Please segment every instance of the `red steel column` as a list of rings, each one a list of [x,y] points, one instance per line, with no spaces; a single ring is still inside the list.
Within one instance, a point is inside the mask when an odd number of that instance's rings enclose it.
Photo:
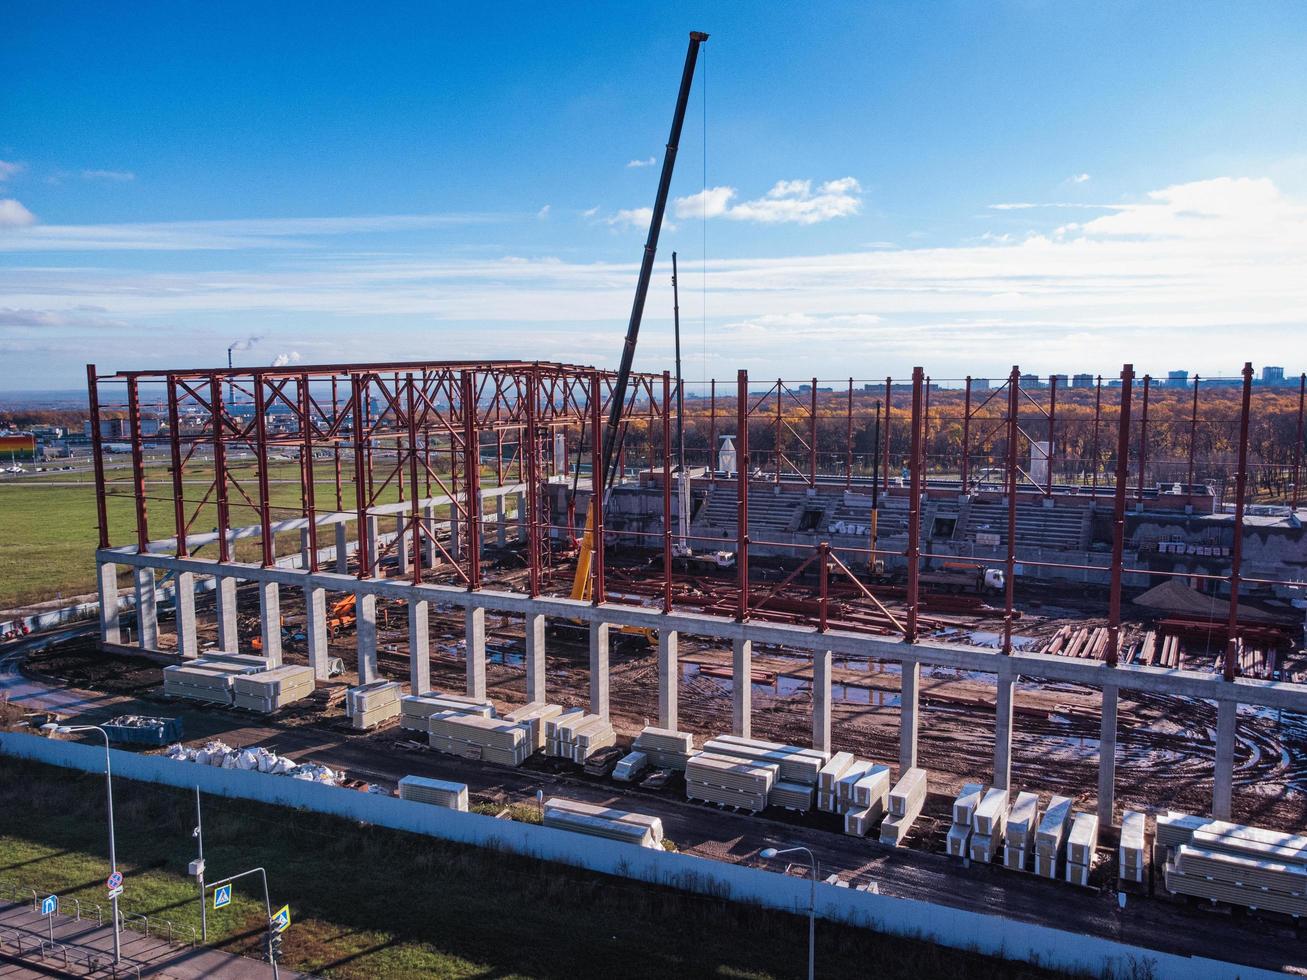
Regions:
[[[890,474],[890,444],[891,434],[890,427],[892,387],[892,377],[886,377],[885,395],[883,445],[883,491],[888,497]]]
[[[1055,457],[1054,452],[1055,440],[1057,375],[1050,375],[1050,401],[1048,427],[1048,445],[1046,462],[1048,467],[1047,495],[1052,496],[1054,483],[1054,467]]]
[[[1133,378],[1133,365],[1125,364],[1121,373],[1121,393],[1114,495],[1112,556],[1110,570],[1109,616],[1106,664],[1114,668],[1118,661],[1125,532],[1125,518],[1128,476],[1129,436]]]
[[[905,640],[910,643],[916,642],[917,633],[919,590],[920,532],[921,516],[923,428],[924,430],[923,385],[924,370],[920,367],[914,367],[912,377],[911,434],[909,463],[910,479],[908,519],[907,570],[907,615]]]
[[[301,454],[303,481],[303,501],[309,544],[309,571],[316,573],[318,569],[318,537],[316,515],[316,488],[315,484],[312,409],[309,386],[309,374],[303,373],[298,376],[298,402],[302,437]]]
[[[1234,524],[1231,560],[1229,616],[1227,626],[1228,639],[1225,653],[1224,676],[1227,681],[1234,680],[1237,670],[1237,652],[1238,608],[1242,555],[1242,538],[1247,482],[1250,406],[1253,372],[1252,363],[1245,363],[1243,370],[1243,386],[1242,391]]]
[[[748,508],[749,476],[751,469],[748,444],[748,371],[740,370],[737,376],[737,491],[737,564],[739,591],[736,619],[742,622],[748,618],[749,612]]]
[[[820,632],[824,632],[828,629],[829,609],[829,585],[828,581],[830,546],[828,542],[823,541],[818,545],[819,575],[819,621],[818,628]]]
[[[710,483],[715,483],[715,475],[717,467],[716,420],[716,382],[713,378],[710,382],[710,425],[708,453]]]
[[[172,465],[173,500],[176,531],[176,540],[175,553],[177,557],[187,557],[188,549],[184,496],[183,467],[180,446],[180,422],[177,395],[177,382],[175,376],[169,374],[167,380],[170,446]]]
[[[1014,366],[1009,377],[1008,385],[1009,389],[1007,428],[1007,466],[1006,483],[1008,510],[1005,573],[1005,604],[1004,608],[1002,650],[1004,654],[1010,654],[1015,593],[1017,489],[1018,457],[1017,449],[1019,428],[1018,423],[1020,384],[1019,366]]]
[[[809,453],[809,485],[815,488],[817,473],[817,438],[818,434],[817,417],[817,379],[813,377],[810,398]]]
[[[537,426],[539,372],[533,369],[530,374],[527,392],[527,440],[529,447],[526,464],[528,539],[529,558],[528,565],[528,589],[531,597],[538,597],[540,588],[540,520],[539,507],[540,481],[539,434]]]
[[[965,380],[964,409],[962,436],[962,453],[960,473],[960,489],[964,494],[967,490],[969,467],[970,433],[972,382],[971,376],[967,376]]]
[[[1148,448],[1149,397],[1152,377],[1145,375],[1144,379],[1140,424],[1139,465],[1136,499],[1142,501],[1147,466]]]
[[[774,482],[779,484],[781,480],[782,460],[781,442],[782,438],[782,421],[783,417],[782,402],[783,381],[778,377],[776,387],[776,407],[774,445],[775,467],[775,475]]]
[[[662,475],[663,493],[663,613],[670,613],[672,608],[672,525],[670,447],[671,433],[670,412],[671,385],[669,372],[663,373]],[[681,479],[688,479],[688,470],[681,460]]]
[[[595,371],[591,376],[591,395],[590,399],[592,438],[592,495],[590,506],[593,517],[592,526],[592,604],[599,605],[605,600],[604,533],[604,476],[602,472],[602,381],[599,372]]]
[[[223,439],[223,419],[224,409],[222,400],[221,385],[218,374],[210,374],[210,403],[214,444],[213,449],[215,499],[217,515],[217,528],[219,552],[219,561],[226,564],[230,559],[229,524],[229,510],[227,492],[227,470],[225,460],[225,445]]]
[[[477,407],[476,388],[471,371],[463,371],[461,375],[462,395],[461,399],[464,416],[464,458],[467,519],[468,591],[477,591],[480,585],[480,535],[481,503],[479,491],[480,479],[480,465],[479,430],[477,422]]]
[[[371,577],[372,561],[367,531],[367,516],[371,501],[368,496],[366,471],[364,422],[362,408],[362,401],[359,376],[353,373],[350,377],[351,389],[351,408],[354,449],[357,533],[358,579]]]
[[[1093,469],[1092,476],[1091,499],[1096,502],[1099,467],[1100,462],[1099,455],[1099,443],[1101,416],[1102,376],[1098,374],[1096,382],[1095,411],[1093,427],[1092,448]]]
[[[413,584],[417,585],[422,583],[422,558],[423,554],[422,537],[423,520],[419,501],[421,496],[418,477],[418,451],[416,411],[416,403],[413,374],[409,371],[406,375],[407,411],[407,422],[411,500],[410,515],[410,529],[411,549],[410,558]]]
[[[853,463],[853,406],[854,398],[853,389],[854,383],[853,378],[849,378],[848,385],[846,425],[846,488],[851,488],[851,483]]]
[[[138,553],[146,553],[148,544],[148,518],[143,457],[143,440],[140,423],[139,393],[137,380],[133,377],[128,380],[127,385],[130,434],[137,530],[137,543]]]
[[[1196,447],[1196,428],[1198,412],[1199,377],[1195,374],[1193,388],[1193,394],[1188,446],[1188,460],[1186,486],[1187,501],[1191,507],[1194,501],[1193,490],[1194,474]]]
[[[259,515],[261,531],[261,557],[263,568],[275,564],[275,555],[271,538],[268,466],[267,461],[266,398],[264,390],[264,379],[256,372],[253,376],[256,441],[256,469],[259,492]]]
[[[1293,484],[1294,488],[1290,502],[1292,507],[1296,509],[1302,497],[1301,488],[1301,466],[1304,441],[1304,409],[1307,404],[1307,373],[1300,374],[1300,389],[1296,431],[1293,471]]]
[[[95,365],[90,363],[86,366],[88,389],[88,400],[91,428],[91,438],[96,490],[97,514],[100,548],[109,548],[109,537],[104,466],[103,462],[98,389]]]

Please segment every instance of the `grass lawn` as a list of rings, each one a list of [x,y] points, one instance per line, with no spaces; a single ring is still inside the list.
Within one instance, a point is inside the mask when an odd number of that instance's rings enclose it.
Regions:
[[[807,919],[660,889],[513,856],[356,824],[325,816],[215,797],[204,797],[205,852],[210,880],[260,865],[267,867],[274,908],[289,902],[294,922],[283,947],[285,966],[333,977],[649,977],[796,977],[806,972]],[[102,777],[0,758],[0,879],[85,900],[101,901],[107,869]],[[192,794],[118,779],[114,783],[119,864],[126,877],[125,910],[170,919],[176,926],[199,925],[196,886],[183,872],[194,854]],[[923,980],[938,977],[1013,978],[1058,976],[1047,971],[847,927],[818,923],[818,974]],[[253,879],[237,883],[233,905],[209,915],[210,940],[224,949],[248,953],[258,948],[263,926],[262,898]]]

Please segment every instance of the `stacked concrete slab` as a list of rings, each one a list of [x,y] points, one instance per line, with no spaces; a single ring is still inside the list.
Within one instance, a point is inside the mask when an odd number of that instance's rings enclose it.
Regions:
[[[751,812],[759,812],[767,807],[771,789],[779,779],[779,765],[775,763],[759,763],[703,751],[688,761],[685,775],[687,797]]]
[[[506,714],[504,719],[524,726],[527,733],[527,741],[532,752],[543,750],[546,744],[545,726],[547,721],[559,717],[564,709],[559,705],[538,701],[529,703]]]
[[[837,784],[839,780],[857,760],[851,752],[838,752],[831,756],[823,767],[819,770],[817,786],[817,804],[819,810],[832,813],[836,812]]]
[[[1307,836],[1292,834],[1171,812],[1157,818],[1156,841],[1165,854],[1164,879],[1167,891],[1255,909],[1272,911],[1299,918],[1307,914]]]
[[[1031,865],[1031,857],[1040,820],[1039,799],[1037,794],[1030,792],[1020,792],[1017,796],[1008,814],[1004,838],[1004,866],[1013,870],[1028,871]]]
[[[1067,837],[1066,848],[1066,864],[1065,877],[1068,882],[1087,887],[1097,847],[1099,831],[1099,817],[1093,813],[1078,813],[1075,817]]]
[[[466,812],[468,808],[468,788],[466,784],[411,775],[399,779],[398,788],[400,798]]]
[[[584,764],[591,754],[599,749],[615,744],[616,732],[603,716],[572,709],[545,720],[545,748],[548,755],[568,759],[579,764]]]
[[[215,654],[181,664],[164,667],[162,673],[164,696],[228,705],[234,704],[234,678],[238,676],[266,671],[269,663],[260,658],[226,654]]]
[[[1073,817],[1073,799],[1054,795],[1041,817],[1035,837],[1035,873],[1041,877],[1057,879],[1067,836],[1070,830]]]
[[[525,726],[503,719],[486,718],[479,715],[451,711],[431,716],[429,720],[429,745],[437,750],[466,758],[510,766],[520,766],[534,750],[528,741],[528,730]]]
[[[927,793],[927,774],[924,769],[913,767],[904,772],[888,795],[889,814],[880,826],[880,843],[899,847],[922,810]]]
[[[456,695],[442,694],[438,692],[430,692],[420,695],[410,695],[401,698],[400,724],[405,729],[429,734],[430,729],[429,720],[431,716],[451,711],[466,714],[474,714],[486,718],[496,718],[496,710],[490,702]]]
[[[1135,811],[1127,811],[1123,814],[1118,852],[1118,875],[1121,881],[1133,884],[1144,884],[1147,850],[1146,843],[1146,817],[1144,813]]]
[[[969,843],[969,853],[972,860],[983,863],[991,863],[997,855],[1003,840],[1009,804],[1009,791],[998,787],[987,790],[975,808],[972,817],[972,833]]]
[[[633,742],[633,748],[645,754],[650,765],[656,768],[684,771],[688,760],[695,752],[692,734],[647,725]]]
[[[543,823],[547,826],[634,844],[652,849],[662,850],[664,837],[660,818],[632,812],[555,797],[544,802]]]
[[[969,784],[964,785],[952,804],[952,823],[946,839],[947,853],[952,856],[967,857],[969,853],[969,844],[972,831],[972,821],[976,808],[980,803],[987,788],[982,784]]]
[[[353,727],[362,730],[371,729],[399,715],[401,710],[400,699],[403,687],[397,682],[380,681],[348,689],[346,699],[346,714],[351,718]]]
[[[614,780],[622,782],[632,782],[642,774],[648,767],[648,756],[642,752],[637,750],[627,753],[614,767],[612,775]]]
[[[779,779],[806,785],[816,785],[818,775],[828,758],[827,754],[814,749],[794,746],[731,735],[723,735],[708,741],[702,748],[706,752],[761,763],[778,765]]]
[[[280,667],[255,673],[235,675],[233,679],[233,703],[235,707],[263,713],[270,713],[312,694],[315,689],[314,671],[310,666],[284,665]]]
[[[852,769],[843,776],[836,785],[837,804],[845,815],[845,833],[857,836],[866,836],[885,816],[888,810],[888,799],[890,788],[890,769],[885,765],[870,764],[859,772]]]

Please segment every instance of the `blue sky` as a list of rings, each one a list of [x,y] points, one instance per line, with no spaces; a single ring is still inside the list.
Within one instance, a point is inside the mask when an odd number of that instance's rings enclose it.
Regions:
[[[515,357],[614,364],[621,341],[689,29],[710,31],[684,134],[639,359],[645,369],[670,365],[670,252],[681,253],[688,378],[729,377],[741,366],[758,376],[883,378],[922,363],[936,378],[1003,373],[1014,362],[1033,372],[1115,371],[1127,358],[1143,369],[1234,373],[1245,359],[1303,369],[1307,294],[1307,5],[1134,3],[418,5],[136,3],[127,7],[12,2],[0,17],[0,389],[77,386],[88,358],[104,369],[221,364],[230,343],[255,337],[242,362]]]

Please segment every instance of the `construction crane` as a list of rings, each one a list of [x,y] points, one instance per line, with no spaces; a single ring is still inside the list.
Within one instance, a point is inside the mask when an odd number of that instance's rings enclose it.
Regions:
[[[671,128],[667,144],[623,350],[605,428],[602,434],[599,457],[591,465],[601,465],[599,486],[603,489],[605,501],[609,491],[614,457],[619,440],[621,420],[653,266],[700,45],[708,39],[707,33],[691,32]],[[572,592],[572,599],[585,600],[592,595],[591,573],[596,544],[594,531],[595,511],[593,502],[588,508],[584,533],[580,543]]]

